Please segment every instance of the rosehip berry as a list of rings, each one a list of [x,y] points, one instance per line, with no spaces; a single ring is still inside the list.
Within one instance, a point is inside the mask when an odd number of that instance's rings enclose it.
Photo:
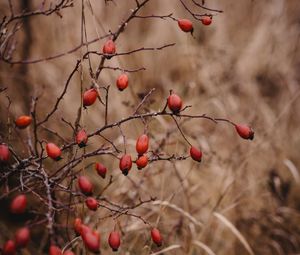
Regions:
[[[88,139],[88,137],[86,131],[83,129],[82,129],[79,131],[78,132],[76,136],[76,142],[80,148],[85,147],[87,143]]]
[[[193,33],[193,25],[191,21],[187,19],[182,19],[178,20],[178,25],[182,31],[186,32],[190,32]]]
[[[91,233],[91,229],[87,226],[83,224],[82,223],[80,231],[80,235],[82,236],[86,233],[90,231]]]
[[[139,170],[147,166],[148,162],[148,157],[145,155],[143,155],[139,157],[136,161],[137,168],[139,169]]]
[[[82,236],[83,241],[86,247],[89,251],[95,252],[99,252],[100,246],[100,234],[97,232],[93,231],[93,233],[90,229],[90,231],[85,232]]]
[[[108,240],[108,242],[110,246],[114,252],[118,251],[119,248],[121,243],[120,239],[120,235],[119,232],[115,231],[114,231],[110,233]]]
[[[201,21],[203,25],[210,25],[212,22],[212,17],[210,16],[205,16],[201,18]]]
[[[162,244],[162,238],[160,232],[157,228],[153,228],[151,231],[151,236],[153,241],[157,246],[161,246]]]
[[[15,122],[16,126],[21,129],[24,129],[25,128],[31,124],[32,120],[31,116],[23,115],[19,117],[18,117]]]
[[[78,176],[78,185],[82,193],[87,194],[85,195],[90,195],[92,193],[93,189],[93,185],[88,178],[84,176],[80,176],[79,178]]]
[[[5,163],[9,161],[10,156],[10,152],[8,146],[5,144],[0,144],[0,162],[1,162]]]
[[[147,152],[149,145],[149,137],[145,134],[141,135],[137,140],[136,145],[136,150],[139,155],[142,155]]]
[[[85,202],[87,206],[90,210],[96,211],[98,207],[98,205],[99,205],[97,200],[96,199],[92,197],[88,197]]]
[[[103,47],[103,54],[107,55],[105,56],[108,60],[109,59],[113,56],[110,56],[116,53],[116,47],[114,42],[112,41],[114,40],[110,40],[106,41],[106,42]]]
[[[30,232],[28,227],[22,227],[24,228],[20,228],[16,233],[15,236],[15,240],[16,246],[22,248],[26,247],[30,239]]]
[[[104,165],[100,163],[96,163],[95,167],[98,174],[100,176],[104,179],[106,177],[107,169]]]
[[[76,234],[79,235],[81,234],[82,228],[82,220],[79,218],[75,218],[74,223],[74,229]]]
[[[52,143],[48,143],[46,146],[47,155],[51,158],[57,161],[61,159],[61,154],[62,154],[61,150],[56,144]]]
[[[130,155],[126,154],[121,157],[123,158],[121,158],[119,163],[119,167],[123,174],[124,175],[126,176],[130,170],[132,166],[132,160]]]
[[[95,88],[91,88],[93,89],[90,89],[84,92],[83,97],[83,106],[85,107],[90,106],[94,104],[98,96],[99,95],[97,90]]]
[[[176,94],[175,95],[174,93],[169,96],[167,101],[169,109],[174,113],[177,114],[181,110],[182,106],[182,101],[180,97]]]
[[[16,253],[16,247],[14,241],[10,240],[8,240],[4,245],[2,252],[3,255],[15,255]]]
[[[49,255],[62,255],[62,251],[58,246],[52,245],[51,245],[49,249]]]
[[[63,255],[75,255],[72,251],[68,250],[64,252]]]
[[[191,156],[193,160],[200,162],[201,162],[202,156],[202,151],[197,149],[198,148],[196,148],[192,146],[190,149],[190,156]]]
[[[254,138],[254,132],[250,127],[246,125],[236,124],[235,126],[236,130],[240,137],[245,138],[243,139],[248,139],[253,140]]]
[[[22,195],[17,195],[12,201],[10,205],[10,212],[14,214],[21,214],[25,212],[27,204],[27,199],[25,195],[21,194]]]
[[[125,74],[121,74],[117,79],[116,84],[119,90],[122,91],[128,87],[129,80],[127,75]]]

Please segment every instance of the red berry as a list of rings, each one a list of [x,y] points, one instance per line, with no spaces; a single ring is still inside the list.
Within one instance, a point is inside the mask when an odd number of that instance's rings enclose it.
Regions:
[[[198,148],[196,148],[192,146],[190,149],[190,156],[191,156],[193,160],[200,162],[201,162],[202,156],[202,151],[197,149]]]
[[[201,18],[201,21],[203,25],[210,25],[212,22],[212,17],[210,16],[205,16]]]
[[[24,228],[20,228],[16,233],[15,236],[15,240],[16,246],[22,248],[26,247],[30,239],[30,232],[28,227],[22,227]]]
[[[160,232],[157,228],[153,228],[151,231],[151,236],[153,241],[157,246],[161,246],[162,244],[162,238]]]
[[[82,220],[79,218],[75,218],[74,223],[74,229],[76,234],[80,235],[82,230]]]
[[[112,41],[114,40],[110,40],[106,41],[106,42],[103,47],[103,54],[107,55],[106,56],[106,58],[111,59],[109,58],[113,57],[108,55],[112,55],[116,53],[116,47],[114,42]]]
[[[10,240],[8,240],[4,245],[2,252],[3,255],[15,255],[16,253],[16,247],[14,241]]]
[[[16,196],[12,201],[10,205],[10,212],[14,214],[21,214],[25,212],[27,203],[27,199],[25,195],[21,194],[21,195]]]
[[[108,240],[108,242],[113,251],[118,251],[118,249],[120,246],[121,241],[120,240],[120,236],[119,232],[114,231],[110,233]]]
[[[96,211],[98,207],[98,205],[99,205],[97,200],[96,199],[92,197],[88,197],[85,202],[87,206],[90,210]]]
[[[193,33],[193,25],[191,21],[187,19],[181,19],[179,20],[178,21],[178,25],[181,29],[181,30],[185,32],[189,32]]]
[[[87,143],[88,139],[88,137],[86,131],[83,129],[82,129],[79,131],[78,132],[76,136],[76,142],[80,148],[85,147]]]
[[[30,125],[32,121],[32,117],[31,116],[23,115],[19,117],[18,117],[15,122],[15,123],[18,128],[23,129]]]
[[[116,82],[116,84],[119,90],[122,91],[128,87],[128,82],[129,84],[128,77],[126,74],[121,74],[118,78]]]
[[[148,162],[148,157],[145,155],[143,155],[139,157],[136,161],[137,168],[139,169],[139,170],[147,166]]]
[[[62,255],[62,251],[58,246],[52,245],[51,245],[49,249],[49,255]]]
[[[89,230],[90,231],[86,231],[88,232],[83,233],[82,238],[85,245],[88,250],[94,252],[99,252],[100,246],[100,234],[97,232]]]
[[[10,152],[8,146],[5,144],[0,144],[0,162],[8,162],[10,157]]]
[[[99,175],[104,179],[106,177],[107,169],[104,165],[100,163],[96,163],[95,167],[98,174]]]
[[[245,139],[248,139],[253,140],[254,138],[254,132],[250,127],[246,125],[236,124],[235,126],[236,130],[240,136],[241,137]]]
[[[81,224],[80,235],[82,236],[86,233],[92,230],[87,226],[83,224]]]
[[[97,90],[95,88],[91,88],[93,89],[90,89],[84,92],[83,97],[83,105],[84,107],[89,106],[90,106],[95,103],[96,100],[98,96],[99,95]]]
[[[75,255],[72,251],[68,250],[64,252],[63,255]]]
[[[125,176],[127,175],[130,170],[132,166],[132,160],[130,155],[126,154],[125,155],[124,154],[120,160],[119,165],[119,167],[120,169]]]
[[[52,143],[48,143],[46,146],[47,155],[51,158],[57,161],[61,159],[61,154],[62,154],[61,150],[56,144]]]
[[[79,178],[78,176],[78,185],[82,193],[86,194],[87,195],[91,194],[93,190],[93,185],[88,178],[84,176],[80,176]]]
[[[137,140],[136,145],[136,150],[139,155],[142,155],[147,152],[149,145],[149,137],[145,134],[141,135]]]
[[[171,94],[168,98],[167,103],[168,101],[168,106],[171,111],[176,114],[181,110],[182,106],[182,101],[180,97],[176,94],[172,93],[174,94]]]

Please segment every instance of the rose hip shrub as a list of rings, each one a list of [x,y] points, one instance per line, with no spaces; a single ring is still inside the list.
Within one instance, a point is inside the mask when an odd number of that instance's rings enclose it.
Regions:
[[[68,54],[76,54],[80,51],[78,58],[67,67],[64,84],[57,84],[61,92],[55,96],[45,87],[32,92],[27,108],[18,109],[18,115],[14,115],[12,109],[16,103],[10,97],[10,87],[1,88],[1,106],[6,109],[5,125],[1,131],[0,160],[1,168],[0,177],[1,191],[0,198],[7,213],[6,218],[0,222],[8,228],[18,214],[17,230],[4,231],[1,240],[2,254],[16,254],[17,250],[27,249],[37,254],[80,254],[85,250],[95,254],[101,250],[126,251],[142,249],[146,246],[149,251],[158,251],[162,249],[188,249],[191,243],[176,245],[171,235],[175,232],[180,236],[180,226],[192,227],[194,234],[204,223],[194,217],[192,211],[183,209],[172,201],[178,196],[190,196],[185,180],[191,171],[200,172],[202,163],[211,158],[197,138],[198,134],[191,134],[187,125],[200,125],[204,122],[211,126],[226,124],[228,132],[216,134],[222,136],[232,133],[232,139],[237,140],[244,146],[252,146],[244,140],[253,140],[254,132],[249,124],[239,124],[229,112],[224,118],[207,114],[199,109],[194,110],[185,97],[184,90],[167,83],[163,85],[167,89],[163,92],[155,91],[155,87],[139,91],[134,78],[147,71],[142,60],[139,67],[132,68],[125,60],[144,54],[176,54],[194,42],[193,34],[215,24],[214,17],[222,14],[221,10],[213,9],[202,3],[178,0],[178,8],[184,13],[180,18],[172,12],[164,16],[158,9],[154,14],[148,6],[155,5],[155,1],[147,0],[131,1],[129,9],[120,10],[115,7],[119,13],[110,17],[112,24],[118,20],[118,26],[113,25],[105,32],[92,40],[86,37],[89,26],[86,21],[88,15],[95,15],[91,1],[79,3],[68,0],[62,0],[56,5],[43,2],[41,6],[19,10],[11,3],[9,14],[0,27],[11,32],[11,39],[0,40],[2,61],[14,68],[38,65],[48,61],[56,61]],[[13,41],[18,39],[19,29],[11,28],[26,22],[38,16],[58,15],[63,17],[65,11],[72,12],[73,8],[79,8],[81,12],[80,20],[82,29],[80,34],[81,44],[62,53],[47,57],[23,59],[17,54],[19,45]],[[176,45],[176,36],[171,43],[160,41],[154,29],[151,45],[140,37],[135,43],[127,32],[133,22],[154,22],[160,19],[187,40],[184,45]],[[118,42],[120,37],[134,42],[127,50]],[[114,9],[115,1],[102,1],[103,8]],[[113,83],[104,83],[105,72],[113,74]],[[77,113],[73,116],[67,116],[69,107]],[[128,101],[130,94],[138,95],[136,100]],[[171,173],[167,179],[163,177],[166,171]],[[71,96],[67,104],[63,104],[64,99]],[[174,212],[181,215],[178,222],[178,216],[174,217]],[[159,95],[162,99],[152,103]],[[116,120],[116,112],[121,115]],[[50,103],[42,104],[43,99]],[[50,40],[56,40],[55,35]],[[212,164],[211,160],[205,164]]]

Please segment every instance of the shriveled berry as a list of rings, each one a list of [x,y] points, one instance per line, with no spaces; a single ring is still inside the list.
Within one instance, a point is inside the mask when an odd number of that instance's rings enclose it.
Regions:
[[[17,247],[23,248],[27,246],[30,239],[30,231],[28,227],[25,227],[18,229],[15,235],[15,242]]]
[[[10,205],[10,212],[14,214],[21,214],[25,212],[27,204],[27,199],[25,195],[23,194],[19,195],[17,195],[12,201]]]
[[[201,19],[202,24],[205,25],[210,25],[212,22],[212,17],[210,16],[203,16]]]
[[[92,231],[91,230],[86,232],[82,235],[82,238],[85,246],[89,251],[94,252],[99,252],[100,246],[100,234],[98,232]]]
[[[142,155],[147,152],[149,145],[149,137],[145,134],[142,135],[138,137],[140,138],[137,139],[136,146],[136,150],[139,155]]]
[[[32,117],[31,116],[23,115],[19,117],[18,117],[15,122],[15,123],[18,128],[23,129],[30,125],[32,121]]]
[[[0,162],[7,163],[9,160],[10,156],[10,152],[8,146],[5,144],[0,144]]]
[[[114,231],[110,233],[108,240],[108,242],[110,246],[114,252],[118,251],[119,248],[121,243],[120,236],[119,232],[115,231]]]
[[[87,143],[88,139],[88,137],[86,131],[83,129],[82,129],[79,131],[78,132],[76,136],[76,142],[80,148],[85,147]]]
[[[249,126],[240,124],[236,124],[235,126],[236,130],[240,137],[244,138],[245,139],[253,140],[254,138],[254,132]]]
[[[49,157],[57,161],[61,159],[61,154],[62,154],[61,150],[56,144],[52,143],[48,143],[46,146],[46,150],[48,157]]]
[[[151,231],[151,237],[153,241],[157,246],[161,246],[162,244],[162,238],[160,232],[157,228],[153,228]]]
[[[193,146],[190,148],[190,156],[191,156],[193,160],[200,162],[201,162],[202,156],[202,151]]]
[[[106,177],[107,169],[104,165],[100,163],[96,163],[95,166],[97,172],[99,176],[100,176],[104,179]]]
[[[125,156],[124,154],[120,160],[119,165],[119,167],[123,174],[124,175],[126,176],[130,170],[132,166],[132,160],[130,155],[129,154],[125,154]]]
[[[139,157],[138,158],[136,161],[137,168],[140,170],[141,169],[146,167],[148,163],[148,157],[145,155],[143,155]]]
[[[187,19],[179,19],[178,21],[178,25],[182,31],[186,32],[190,32],[193,33],[193,25],[191,21]]]
[[[98,207],[99,203],[98,202],[95,198],[91,197],[88,197],[85,202],[87,206],[90,210],[96,211]]]
[[[105,56],[108,60],[109,59],[113,56],[112,55],[116,53],[116,47],[114,41],[110,39],[111,40],[106,41],[103,47],[103,54],[105,54]]]
[[[90,106],[94,104],[98,96],[99,95],[97,90],[94,88],[92,88],[84,92],[83,97],[83,106],[85,107]]]
[[[122,91],[128,87],[129,80],[127,75],[125,74],[121,74],[117,79],[116,83],[117,87],[120,91]]]
[[[182,106],[182,102],[181,98],[176,94],[175,93],[171,94],[168,98],[167,103],[168,101],[168,106],[171,111],[176,114],[181,110]]]
[[[92,193],[93,189],[93,185],[90,180],[86,177],[85,176],[81,176],[79,177],[78,178],[78,185],[82,193],[87,194],[85,195],[90,195]]]
[[[2,252],[3,255],[15,255],[16,253],[16,246],[13,240],[8,240],[4,245]]]
[[[51,245],[49,249],[49,255],[62,255],[62,251],[58,246],[52,245]]]

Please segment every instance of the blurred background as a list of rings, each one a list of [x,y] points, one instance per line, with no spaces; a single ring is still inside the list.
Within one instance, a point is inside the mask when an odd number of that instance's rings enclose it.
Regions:
[[[165,242],[163,249],[170,246],[170,251],[163,254],[267,254],[300,254],[300,178],[299,174],[300,128],[300,49],[300,0],[239,1],[229,0],[207,0],[204,5],[225,11],[214,16],[211,26],[203,26],[201,22],[193,19],[178,1],[151,0],[142,11],[142,15],[164,15],[172,13],[177,18],[188,18],[194,22],[194,37],[181,31],[176,22],[170,19],[133,19],[116,42],[117,52],[124,52],[143,47],[158,47],[172,42],[177,45],[160,51],[148,51],[117,57],[107,61],[107,65],[130,69],[145,67],[145,71],[129,74],[129,88],[121,93],[115,88],[115,81],[121,71],[104,70],[99,77],[99,85],[111,85],[108,122],[113,122],[131,114],[139,103],[142,95],[155,88],[144,110],[156,111],[161,109],[171,89],[181,96],[185,105],[193,105],[186,112],[190,114],[206,114],[210,116],[227,118],[237,123],[250,124],[255,132],[255,138],[252,142],[241,139],[229,124],[217,124],[204,120],[179,121],[184,132],[192,144],[201,148],[204,154],[201,164],[189,160],[177,162],[154,162],[142,171],[133,170],[127,180],[119,173],[117,160],[107,157],[101,157],[83,162],[77,169],[96,161],[104,161],[111,174],[118,179],[104,194],[113,201],[124,204],[155,196],[158,200],[133,211],[141,215],[162,231]],[[6,93],[11,99],[11,110],[7,113],[8,102],[4,93],[0,95],[1,136],[6,137],[7,116],[11,119],[30,112],[31,96],[38,96],[37,118],[43,119],[50,107],[54,104],[76,62],[87,49],[83,47],[77,51],[56,59],[28,65],[21,64],[11,65],[0,61],[0,87],[7,87]],[[75,1],[74,6],[48,16],[37,16],[23,21],[17,36],[16,49],[11,60],[23,60],[43,58],[68,51],[81,43],[81,1]],[[130,14],[130,9],[135,7],[135,1],[108,1],[91,0],[84,1],[88,41],[117,29],[119,24]],[[188,147],[171,119],[166,117],[160,117],[149,121],[150,147],[155,148],[167,137],[163,152],[170,154],[187,155]],[[119,219],[119,227],[123,230],[121,254],[149,254],[158,250],[150,247],[148,227],[136,219],[124,216]],[[74,124],[81,97],[80,89],[81,79],[79,71],[71,81],[68,91],[56,114],[47,124],[47,128],[55,130],[67,140],[71,141],[70,128],[60,120],[62,116]],[[90,132],[104,125],[104,107],[99,103],[84,112],[81,124]],[[122,126],[127,139],[127,150],[134,155],[136,137],[143,132],[144,124],[138,120]],[[96,221],[105,214],[99,209],[97,214],[87,214],[103,235],[102,243],[104,254],[111,254],[105,241],[112,227],[112,220]],[[37,0],[18,1],[13,2],[17,14],[24,9],[35,10],[42,2]],[[20,141],[29,135],[30,130],[9,138],[9,143],[26,156],[27,151]],[[121,148],[123,142],[119,129],[105,131],[105,135]],[[84,89],[91,85],[87,62],[84,63],[82,80]],[[94,182],[100,188],[106,186],[107,180],[98,180],[91,166],[86,168],[86,174],[95,177]],[[11,222],[0,220],[0,229],[6,233],[0,241],[7,238]],[[6,1],[0,1],[0,16],[9,15],[9,7]],[[89,45],[89,50],[101,51],[105,39]],[[93,138],[89,149],[95,148],[105,142],[99,138]],[[99,61],[99,56],[92,56],[92,67],[97,68]],[[185,1],[196,13],[210,13],[200,9],[195,9],[190,1]],[[48,165],[49,171],[57,167],[56,163]],[[38,243],[31,246],[31,252],[38,249]],[[45,140],[52,136],[45,133]]]

